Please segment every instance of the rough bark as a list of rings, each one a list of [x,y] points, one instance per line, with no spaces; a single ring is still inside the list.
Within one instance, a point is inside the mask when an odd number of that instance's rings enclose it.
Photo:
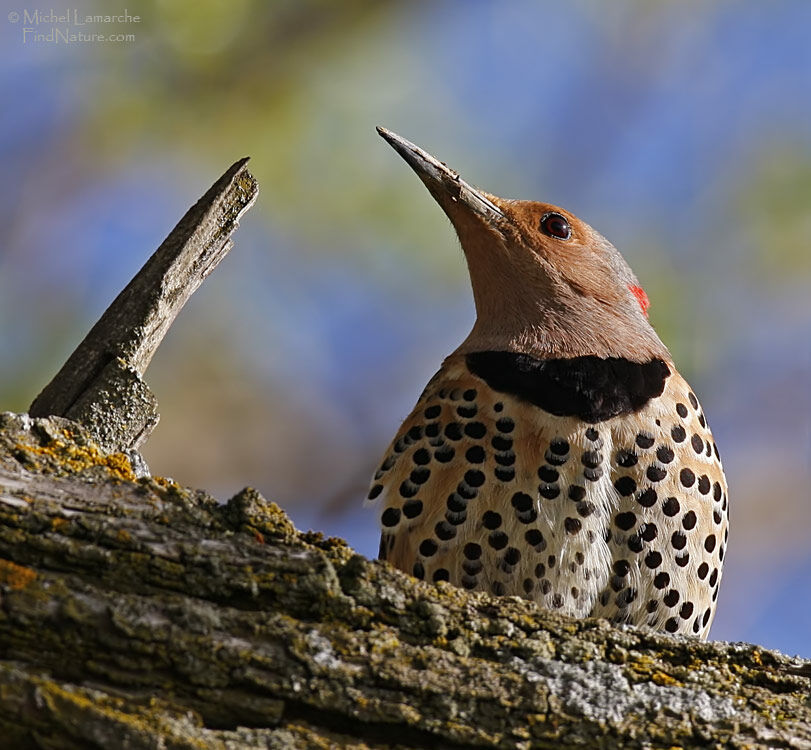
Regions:
[[[104,450],[135,450],[148,438],[158,421],[157,400],[141,378],[166,333],[185,303],[234,245],[230,239],[242,214],[251,207],[258,193],[258,184],[246,167],[248,159],[244,158],[232,165],[186,214],[127,286],[115,299],[51,381],[34,400],[29,409],[31,416],[63,416],[83,424]]]
[[[575,621],[543,611],[526,601],[464,592],[448,585],[421,583],[382,563],[363,559],[339,540],[297,532],[279,507],[247,488],[222,505],[206,494],[157,478],[136,479],[124,454],[103,454],[80,427],[66,420],[4,414],[0,422],[0,729],[11,747],[223,748],[228,747],[484,748],[545,747],[811,747],[810,664],[753,645],[699,642],[629,628],[617,629],[600,620]]]

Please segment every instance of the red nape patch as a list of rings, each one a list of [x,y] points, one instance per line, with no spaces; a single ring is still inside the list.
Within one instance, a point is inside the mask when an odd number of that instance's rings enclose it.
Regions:
[[[629,285],[629,289],[636,298],[643,312],[647,317],[650,304],[647,294],[641,287],[633,285]]]

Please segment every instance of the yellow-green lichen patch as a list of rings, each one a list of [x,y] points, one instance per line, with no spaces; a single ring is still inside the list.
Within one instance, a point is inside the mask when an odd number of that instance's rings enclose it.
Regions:
[[[70,520],[60,516],[50,519],[51,528],[56,532],[61,533],[65,533],[67,528],[70,526]]]
[[[32,569],[4,559],[0,559],[0,585],[5,586],[13,590],[20,590],[25,588],[37,578],[37,573]]]
[[[192,738],[188,730],[201,727],[200,718],[187,710],[178,710],[164,702],[151,699],[134,711],[132,703],[94,691],[78,688],[66,688],[54,682],[43,681],[38,687],[37,693],[44,709],[67,725],[93,720],[111,743],[121,741],[127,738],[131,741],[152,735],[158,727],[169,737],[183,738],[185,747],[207,748],[211,745],[201,738]]]
[[[69,474],[77,474],[94,467],[102,467],[111,477],[124,481],[135,481],[136,477],[128,458],[122,453],[105,454],[92,441],[81,445],[67,440],[52,439],[41,445],[17,442],[14,447],[16,458],[29,468],[42,473]]]
[[[671,687],[672,686],[683,686],[683,683],[682,683],[666,673],[660,670],[655,670],[650,673],[651,681],[658,685]]]
[[[160,476],[153,476],[149,479],[164,490],[179,492],[180,486],[171,478]]]
[[[123,545],[129,545],[132,540],[131,534],[125,529],[121,528],[116,531],[115,535],[118,542]]]
[[[276,503],[267,500],[253,488],[246,487],[230,499],[222,509],[222,514],[229,525],[242,531],[247,531],[255,536],[257,532],[262,536],[263,540],[269,538],[290,543],[300,542],[300,535],[287,515]]]
[[[646,654],[631,652],[624,663],[627,677],[633,682],[652,682],[661,686],[671,687],[675,686],[682,687],[684,683],[671,674],[665,671],[661,662]]]

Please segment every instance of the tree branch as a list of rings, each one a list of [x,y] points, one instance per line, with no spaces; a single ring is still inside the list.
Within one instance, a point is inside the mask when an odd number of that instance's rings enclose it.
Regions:
[[[811,748],[810,664],[747,644],[706,643],[629,628],[615,629],[602,620],[569,620],[516,598],[497,598],[417,581],[385,564],[364,560],[339,540],[298,533],[279,508],[248,489],[221,505],[208,495],[159,479],[135,480],[124,457],[102,454],[80,428],[64,420],[35,420],[6,413],[0,421],[0,686],[0,726],[20,737],[69,737],[75,747],[121,745],[123,736],[135,746],[166,746],[224,747],[227,740],[242,735],[243,746],[304,747],[316,742],[357,747],[761,747]]]
[[[157,401],[141,378],[164,336],[184,304],[233,246],[230,236],[237,227],[239,219],[255,200],[258,190],[257,182],[247,170],[245,158],[235,163],[186,214],[138,273],[113,302],[52,380],[35,399],[29,410],[31,416],[61,416],[70,418],[86,426],[101,446],[108,451],[135,449],[145,441],[158,422]]]

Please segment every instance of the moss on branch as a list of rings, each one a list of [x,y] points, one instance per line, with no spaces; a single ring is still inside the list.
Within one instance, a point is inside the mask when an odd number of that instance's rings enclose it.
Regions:
[[[617,629],[600,620],[573,620],[541,610],[525,600],[468,593],[448,585],[419,582],[382,563],[363,559],[341,541],[297,532],[283,511],[248,488],[223,505],[206,494],[157,478],[135,479],[123,454],[104,455],[80,427],[64,420],[4,414],[0,422],[0,730],[19,747],[137,747],[460,747],[811,747],[811,665],[753,645],[698,642],[630,628]]]

